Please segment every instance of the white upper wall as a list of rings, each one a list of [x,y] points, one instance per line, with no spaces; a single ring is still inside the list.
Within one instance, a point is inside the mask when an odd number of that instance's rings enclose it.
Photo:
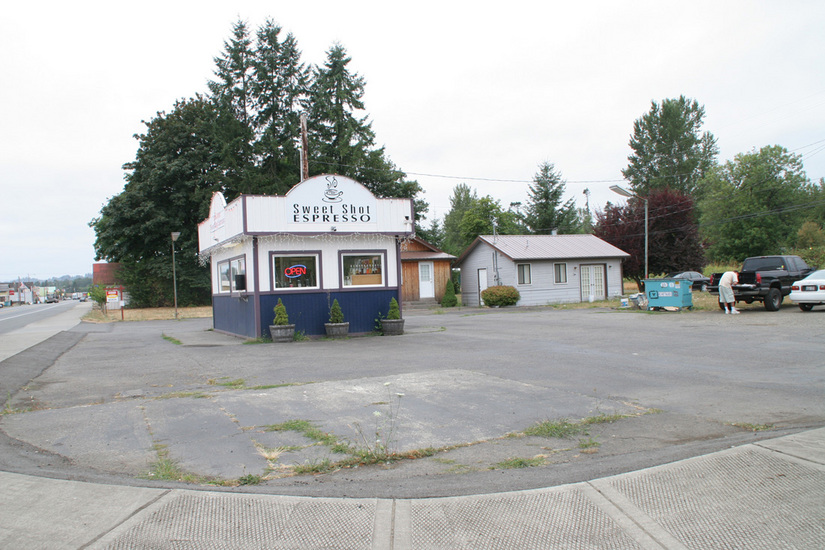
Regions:
[[[398,235],[412,235],[414,216],[412,199],[396,199],[376,198],[366,187],[352,179],[338,175],[322,175],[307,179],[295,186],[284,196],[241,196],[227,206],[222,194],[216,193],[212,201],[209,218],[199,225],[199,250],[201,254],[223,245],[228,241],[236,240],[240,235],[347,233],[372,233]]]

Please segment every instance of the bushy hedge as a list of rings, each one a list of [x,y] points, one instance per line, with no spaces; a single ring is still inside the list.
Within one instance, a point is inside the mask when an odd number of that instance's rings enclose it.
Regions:
[[[492,307],[499,306],[509,306],[517,304],[520,298],[520,294],[514,287],[510,286],[499,285],[497,286],[489,287],[480,293],[485,305]]]

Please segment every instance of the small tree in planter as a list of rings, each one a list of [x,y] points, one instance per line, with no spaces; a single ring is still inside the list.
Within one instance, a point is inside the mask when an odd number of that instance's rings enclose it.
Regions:
[[[348,334],[349,322],[345,322],[342,310],[337,299],[335,299],[330,309],[330,322],[325,324],[326,336],[334,338],[346,337]]]
[[[399,335],[403,334],[404,324],[404,319],[401,318],[399,305],[396,299],[393,297],[390,302],[387,318],[385,319],[381,319],[382,331],[384,335]]]
[[[277,304],[274,308],[275,317],[272,325],[270,325],[270,334],[273,342],[290,342],[294,340],[294,336],[295,324],[289,324],[288,316],[286,308],[279,297]]]

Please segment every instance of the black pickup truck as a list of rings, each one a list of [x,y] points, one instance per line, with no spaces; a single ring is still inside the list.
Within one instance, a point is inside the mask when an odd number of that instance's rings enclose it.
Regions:
[[[738,275],[739,283],[732,286],[736,301],[743,301],[750,304],[755,301],[762,301],[766,310],[771,311],[778,311],[784,298],[790,293],[792,283],[803,278],[813,270],[801,257],[792,255],[777,255],[746,258]],[[713,273],[708,288],[709,292],[718,295],[718,286],[722,273]]]

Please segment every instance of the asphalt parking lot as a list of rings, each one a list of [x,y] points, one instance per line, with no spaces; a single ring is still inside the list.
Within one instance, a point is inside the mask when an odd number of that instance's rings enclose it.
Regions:
[[[566,310],[548,308],[409,312],[404,336],[244,345],[239,339],[210,331],[210,320],[161,321],[96,325],[83,323],[1,363],[8,376],[1,389],[9,396],[0,424],[0,469],[9,472],[152,487],[185,485],[288,495],[406,498],[463,495],[553,486],[621,473],[825,425],[825,309],[804,313],[787,305],[777,313],[753,310],[729,317],[718,311],[646,312],[602,308]],[[367,464],[351,460],[354,452],[379,454],[383,450],[415,457]],[[560,436],[531,432],[531,427],[573,424],[573,432]],[[345,451],[307,431],[308,425],[346,445]],[[160,466],[175,469],[166,477]]]

